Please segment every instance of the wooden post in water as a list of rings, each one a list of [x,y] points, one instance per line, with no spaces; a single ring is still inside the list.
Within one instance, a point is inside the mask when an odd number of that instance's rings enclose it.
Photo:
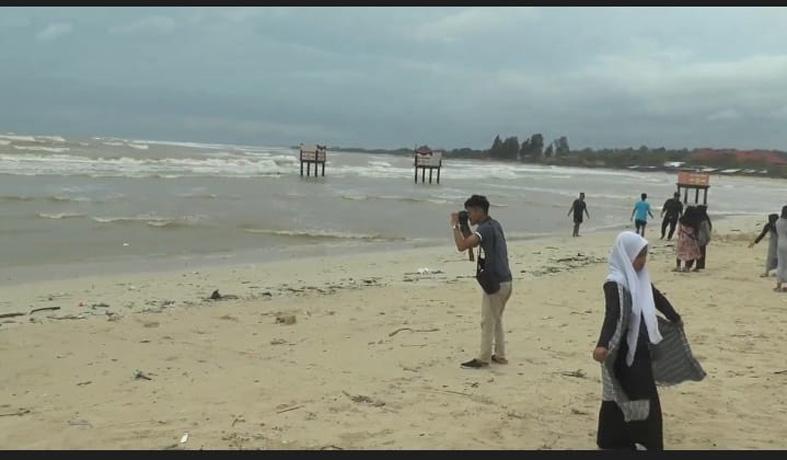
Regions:
[[[437,183],[440,184],[440,175],[442,163],[442,152],[438,151],[432,151],[428,146],[422,146],[415,149],[414,154],[414,175],[415,183],[418,184],[418,172],[421,171],[421,182],[426,184],[426,170],[429,169],[429,183],[432,184],[434,170],[437,170]]]
[[[300,144],[300,175],[303,176],[303,167],[305,163],[307,168],[306,174],[309,178],[311,175],[311,166],[314,165],[314,177],[318,176],[320,164],[322,167],[322,176],[325,177],[325,166],[327,158],[327,150],[326,146],[316,145],[308,145]]]

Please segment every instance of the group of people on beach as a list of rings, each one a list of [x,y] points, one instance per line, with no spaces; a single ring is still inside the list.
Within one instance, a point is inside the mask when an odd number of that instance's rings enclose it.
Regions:
[[[662,220],[661,231],[661,239],[671,240],[677,228],[678,238],[676,248],[676,266],[675,271],[684,272],[692,270],[696,272],[704,269],[706,264],[707,247],[710,242],[712,233],[712,223],[707,211],[707,205],[690,205],[685,208],[680,199],[679,193],[675,192],[672,198],[665,201],[661,213]],[[635,225],[635,232],[644,238],[648,220],[654,218],[648,198],[647,193],[642,193],[639,201],[635,203],[631,215],[631,219]],[[573,214],[574,228],[572,236],[579,237],[579,229],[585,215],[590,218],[583,191],[572,204],[568,214]]]
[[[644,193],[632,212],[637,231],[623,231],[617,237],[609,256],[608,274],[602,286],[605,300],[605,312],[600,334],[591,356],[602,366],[602,402],[598,420],[597,445],[603,449],[636,449],[663,450],[662,414],[656,385],[672,385],[688,381],[700,381],[707,375],[691,352],[684,331],[682,318],[667,299],[651,282],[647,264],[649,244],[644,235],[648,215],[653,216]],[[506,241],[501,224],[488,214],[490,204],[486,197],[474,194],[463,204],[471,225],[476,226],[475,231],[467,235],[462,232],[458,213],[452,213],[450,221],[456,248],[461,251],[479,247],[476,270],[476,278],[483,290],[480,352],[477,357],[460,364],[464,368],[478,369],[488,367],[490,363],[507,364],[502,316],[512,292],[512,277],[509,265]],[[683,207],[676,193],[663,207],[662,240],[666,229],[670,226],[669,241],[677,226],[677,270],[688,270],[696,262],[695,270],[704,268],[705,248],[710,240],[712,226],[705,205]],[[753,246],[767,234],[771,235],[766,270],[777,269],[778,290],[783,284],[787,267],[787,205],[780,216],[772,214]],[[584,215],[590,216],[582,193],[572,206],[568,214],[574,213],[574,237],[578,236],[578,229]],[[656,316],[657,309],[666,319]]]

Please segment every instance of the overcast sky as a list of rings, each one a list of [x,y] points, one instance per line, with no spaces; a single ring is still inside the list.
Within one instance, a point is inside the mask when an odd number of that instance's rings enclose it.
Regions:
[[[281,145],[316,142],[343,146],[394,147],[425,143],[435,147],[488,147],[496,134],[524,137],[540,131],[548,141],[565,134],[572,148],[629,146],[787,148],[787,8],[372,8],[2,8],[0,18],[0,130],[25,133]]]

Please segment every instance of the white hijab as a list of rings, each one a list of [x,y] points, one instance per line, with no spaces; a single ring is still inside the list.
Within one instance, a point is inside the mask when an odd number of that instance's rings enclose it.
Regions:
[[[649,242],[635,232],[625,231],[619,234],[609,257],[609,273],[606,281],[614,281],[630,292],[632,300],[632,313],[627,333],[628,352],[626,358],[626,362],[629,367],[633,364],[637,344],[641,318],[644,318],[650,342],[656,344],[663,340],[659,332],[651,283],[648,269],[644,268],[638,272],[635,271],[632,264],[640,252]]]

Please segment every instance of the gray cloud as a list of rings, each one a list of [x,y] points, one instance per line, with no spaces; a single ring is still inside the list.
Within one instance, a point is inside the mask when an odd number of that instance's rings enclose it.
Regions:
[[[29,131],[44,129],[63,134],[114,135],[171,139],[292,145],[305,140],[346,145],[399,146],[420,143],[448,147],[487,147],[495,134],[526,136],[541,131],[548,140],[565,134],[574,148],[647,144],[670,147],[713,146],[787,148],[787,135],[782,128],[787,112],[787,53],[784,49],[787,8],[259,8],[9,8],[0,21],[0,98],[18,110],[0,112],[0,130]]]
[[[54,40],[58,38],[68,34],[72,32],[73,28],[70,23],[54,23],[49,25],[37,34],[36,38],[41,41],[47,41]]]

